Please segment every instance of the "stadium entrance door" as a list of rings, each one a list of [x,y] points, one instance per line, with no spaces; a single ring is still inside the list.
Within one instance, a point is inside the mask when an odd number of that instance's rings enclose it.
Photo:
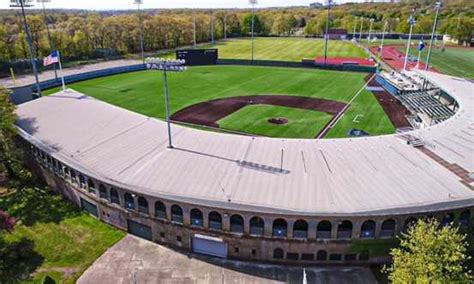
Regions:
[[[228,257],[227,256],[227,244],[222,241],[222,239],[196,234],[192,239],[192,248],[193,252],[203,254],[224,258]]]

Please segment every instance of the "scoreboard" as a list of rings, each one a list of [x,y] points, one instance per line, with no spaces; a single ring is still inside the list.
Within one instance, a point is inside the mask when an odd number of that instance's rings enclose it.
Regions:
[[[185,65],[189,66],[204,65],[216,65],[218,58],[218,49],[185,49],[181,50],[176,50],[176,59],[185,59]]]

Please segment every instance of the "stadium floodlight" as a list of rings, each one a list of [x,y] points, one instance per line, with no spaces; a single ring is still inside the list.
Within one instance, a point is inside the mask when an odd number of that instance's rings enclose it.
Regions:
[[[251,31],[251,55],[252,63],[253,63],[255,55],[254,57],[254,33],[255,15],[255,5],[259,4],[257,0],[249,0],[249,3],[252,7],[252,14]]]
[[[141,52],[142,62],[145,63],[144,49],[144,45],[143,28],[143,23],[140,10],[140,6],[143,4],[143,0],[134,0],[134,4],[137,5],[137,11],[139,20],[140,32],[140,44]]]
[[[325,37],[324,56],[324,65],[328,64],[327,63],[327,51],[328,47],[329,31],[330,12],[332,1],[333,0],[327,0],[327,15],[325,33]]]
[[[435,18],[433,25],[433,27],[430,42],[428,52],[426,62],[425,71],[428,71],[431,57],[431,54],[432,46],[434,38],[438,20],[439,10],[441,9],[442,3],[439,1],[435,3],[435,7],[436,11]]]
[[[363,25],[364,17],[362,17],[360,18],[361,22],[359,37],[359,42],[362,42],[362,35]]]
[[[196,29],[196,16],[194,10],[193,12],[192,18],[193,22],[193,46],[195,50],[197,48]]]
[[[354,20],[354,26],[352,40],[354,41],[356,36],[355,33],[356,35],[357,20],[359,18],[355,17]]]
[[[370,22],[369,33],[367,39],[368,47],[370,47],[370,41],[372,32],[373,22],[374,24],[374,19],[372,18],[371,17]]]
[[[147,58],[145,61],[146,68],[149,70],[158,70],[163,71],[164,85],[165,106],[166,110],[166,115],[168,131],[168,148],[172,149],[173,147],[171,133],[170,108],[169,105],[169,92],[168,83],[167,72],[183,72],[187,70],[187,66],[184,66],[186,60],[175,60],[160,58]]]
[[[407,43],[407,47],[404,61],[403,70],[407,71],[407,67],[409,56],[409,52],[411,41],[411,39],[413,28],[416,23],[416,21],[414,17],[415,9],[413,9],[411,14],[408,20],[408,24],[410,25],[409,35]]]
[[[49,26],[47,22],[47,18],[46,11],[45,3],[49,3],[52,1],[50,0],[36,0],[37,3],[41,3],[42,4],[42,8],[44,21],[46,27],[49,45],[51,50],[55,50],[51,37],[51,32],[50,34]],[[55,72],[55,77],[56,81],[58,79],[56,67],[56,64],[53,64],[54,74]]]
[[[35,78],[38,96],[41,96],[41,90],[39,82],[37,69],[36,67],[35,56],[29,26],[27,21],[24,7],[33,7],[34,5],[31,0],[10,0],[10,7],[13,8],[21,8],[23,20],[25,31],[26,34],[29,47],[30,55],[30,59],[32,66],[33,71]]]
[[[381,58],[383,54],[384,36],[385,38],[386,29],[388,25],[388,21],[385,21],[383,29],[382,37],[381,42],[381,44],[379,48],[379,57]]]

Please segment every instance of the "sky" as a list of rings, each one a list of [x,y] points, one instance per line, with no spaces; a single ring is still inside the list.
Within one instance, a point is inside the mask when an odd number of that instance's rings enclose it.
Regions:
[[[250,7],[248,0],[143,0],[142,8],[148,8],[246,8]],[[108,10],[135,9],[134,0],[50,0],[50,3],[46,3],[46,8],[88,9],[95,10]],[[258,0],[256,7],[274,7],[297,6],[307,6],[311,3],[316,2],[321,2],[326,0]],[[10,0],[0,0],[0,9],[9,9]],[[41,8],[41,3],[36,3],[36,8]],[[344,2],[344,0],[338,0],[335,2]],[[350,2],[358,2],[358,0],[353,0]],[[37,0],[33,0],[32,1],[37,2]]]

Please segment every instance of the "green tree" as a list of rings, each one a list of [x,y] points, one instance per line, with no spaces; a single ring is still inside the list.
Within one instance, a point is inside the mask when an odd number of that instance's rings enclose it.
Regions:
[[[401,243],[399,248],[392,249],[391,254],[393,258],[393,264],[384,270],[389,273],[389,279],[394,283],[472,283],[473,278],[465,266],[466,261],[470,258],[466,253],[467,249],[466,236],[460,233],[458,227],[451,226],[447,226],[440,228],[440,224],[436,220],[432,219],[428,221],[420,220],[415,224],[409,228],[407,235],[402,236]]]
[[[24,167],[23,158],[23,153],[16,145],[17,130],[15,124],[17,117],[15,113],[15,107],[10,100],[10,91],[0,86],[0,171],[6,173],[9,178],[17,180],[24,180],[30,177],[29,171]]]

